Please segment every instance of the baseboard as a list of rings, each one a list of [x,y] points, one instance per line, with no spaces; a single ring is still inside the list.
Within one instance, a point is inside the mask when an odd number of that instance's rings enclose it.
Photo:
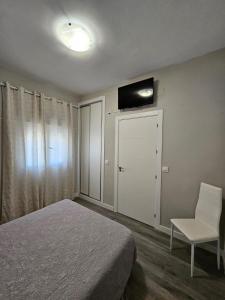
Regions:
[[[101,202],[97,200],[94,199],[82,194],[78,194],[78,198],[79,197],[91,203],[102,207],[107,209],[111,211],[113,211],[113,207],[110,205],[103,202]]]
[[[217,253],[217,248],[212,245],[211,245],[207,243],[201,243],[203,244],[198,244],[197,247],[201,248],[215,254]],[[187,242],[189,242],[188,241],[183,234],[179,232],[174,230],[174,237],[182,241]],[[156,229],[169,235],[170,235],[170,228],[167,227],[162,225],[158,225],[156,228]],[[221,250],[221,255],[224,256],[223,252]]]
[[[197,246],[212,253],[216,254],[217,252],[217,248],[212,245],[206,243],[200,244]],[[221,250],[221,255],[224,256],[223,252]]]
[[[159,226],[155,227],[156,229],[169,235],[170,235],[170,228],[167,227],[163,225],[157,225]],[[183,234],[175,230],[174,231],[174,237],[185,242],[187,242],[187,240]]]

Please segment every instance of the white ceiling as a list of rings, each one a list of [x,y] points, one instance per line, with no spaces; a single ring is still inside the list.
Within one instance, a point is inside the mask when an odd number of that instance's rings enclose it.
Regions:
[[[122,81],[147,73],[154,69],[186,60],[220,48],[225,47],[225,0],[219,0],[37,0],[0,0],[0,64],[25,72],[31,76],[37,77],[79,94],[92,92],[115,85]],[[55,27],[58,21],[66,18],[66,13],[71,21],[78,20],[89,26],[96,38],[96,48],[88,54],[79,56],[62,45],[55,36]]]

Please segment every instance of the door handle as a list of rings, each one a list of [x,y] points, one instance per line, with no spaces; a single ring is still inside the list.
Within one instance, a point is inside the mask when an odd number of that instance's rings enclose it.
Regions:
[[[124,172],[125,170],[122,166],[118,166],[119,172]]]

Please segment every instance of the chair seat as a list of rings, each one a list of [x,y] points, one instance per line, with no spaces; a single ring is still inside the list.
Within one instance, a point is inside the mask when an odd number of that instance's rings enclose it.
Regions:
[[[189,240],[192,242],[203,242],[213,240],[217,240],[219,236],[217,232],[212,228],[204,223],[198,220],[194,219],[171,219],[171,221],[177,229],[179,229],[187,238]]]

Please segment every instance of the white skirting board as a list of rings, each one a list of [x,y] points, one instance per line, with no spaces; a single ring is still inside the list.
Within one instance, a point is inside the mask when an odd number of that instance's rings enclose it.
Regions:
[[[113,207],[110,205],[100,201],[94,199],[82,194],[78,194],[77,198],[78,197],[81,198],[93,204],[95,204],[104,208],[109,209],[107,210],[113,211]]]

